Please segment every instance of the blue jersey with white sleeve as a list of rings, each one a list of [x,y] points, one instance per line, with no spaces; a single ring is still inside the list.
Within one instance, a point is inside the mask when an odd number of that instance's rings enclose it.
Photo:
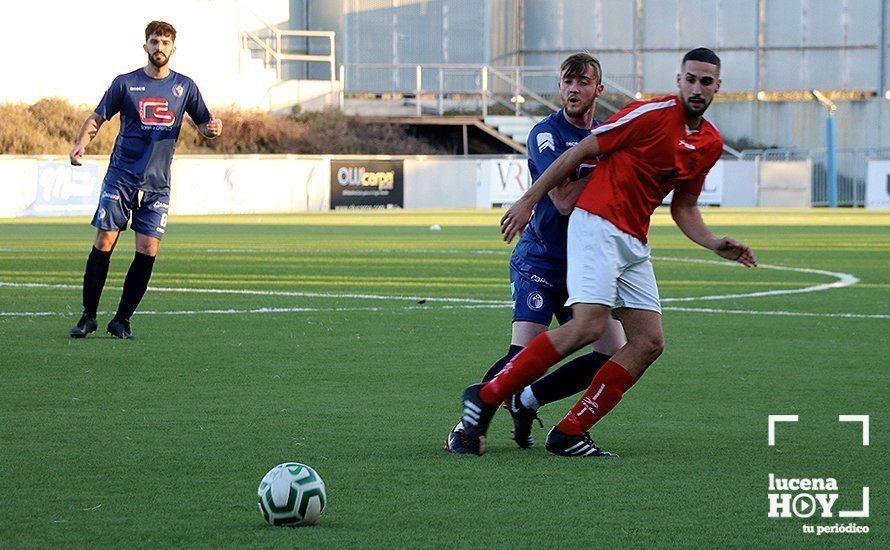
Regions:
[[[566,268],[566,241],[569,216],[560,214],[549,196],[545,195],[535,206],[533,216],[513,251],[511,262],[523,264],[533,269],[549,272],[560,272],[564,275]],[[533,182],[564,152],[589,135],[591,130],[578,128],[567,121],[561,109],[536,124],[530,132],[527,143],[529,172]],[[589,172],[593,165],[584,165],[573,179],[579,178]],[[599,123],[594,120],[594,127]]]
[[[152,78],[142,68],[116,77],[94,111],[107,121],[120,112],[121,123],[109,164],[106,180],[153,192],[168,193],[170,185],[170,168],[173,154],[185,112],[198,125],[209,122],[211,116],[195,83],[188,77],[173,71],[165,78]]]

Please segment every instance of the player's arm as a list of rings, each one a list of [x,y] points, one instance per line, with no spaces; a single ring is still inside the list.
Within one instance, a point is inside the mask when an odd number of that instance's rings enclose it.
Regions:
[[[105,121],[104,117],[94,112],[89,115],[82,125],[77,139],[69,154],[69,158],[72,165],[77,166],[81,166],[80,158],[84,153],[87,146],[94,138]]]
[[[567,181],[551,190],[548,194],[558,211],[563,215],[570,215],[590,176],[586,176],[573,181]]]
[[[675,189],[671,204],[671,215],[677,225],[688,238],[699,245],[712,251],[724,258],[738,262],[747,267],[756,267],[756,260],[754,254],[748,246],[728,237],[717,237],[708,227],[703,220],[697,204],[697,196]]]
[[[513,238],[521,233],[530,220],[534,206],[543,196],[570,178],[586,160],[595,158],[601,153],[596,136],[591,135],[566,151],[556,159],[526,191],[507,211],[501,220],[501,230],[504,235],[504,241],[509,243]]]

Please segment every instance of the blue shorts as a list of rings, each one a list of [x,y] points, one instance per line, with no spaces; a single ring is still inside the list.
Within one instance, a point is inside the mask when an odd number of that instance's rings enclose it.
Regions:
[[[549,326],[554,316],[561,325],[571,318],[571,308],[565,306],[568,296],[565,278],[565,272],[557,272],[538,269],[527,263],[510,261],[510,270],[511,292],[513,302],[513,322],[520,321],[531,322],[543,325]]]
[[[121,183],[110,181],[106,178],[103,185],[98,206],[91,223],[96,228],[108,231],[125,231],[132,216],[132,230],[138,233],[161,239],[165,232],[169,207],[169,194],[146,191]]]

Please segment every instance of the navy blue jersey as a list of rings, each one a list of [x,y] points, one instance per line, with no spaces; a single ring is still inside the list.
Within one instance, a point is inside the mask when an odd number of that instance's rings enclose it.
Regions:
[[[513,251],[513,261],[519,261],[547,271],[566,271],[566,242],[568,217],[559,213],[549,196],[545,195],[535,206],[533,216]],[[530,175],[533,182],[564,152],[589,135],[591,131],[576,127],[566,120],[561,109],[536,124],[530,132],[527,143]],[[584,165],[573,179],[579,178],[590,170],[591,165]],[[594,127],[599,122],[594,121]]]
[[[111,157],[107,176],[119,183],[154,192],[169,192],[170,180],[170,168],[175,145],[186,112],[196,124],[204,124],[210,120],[210,114],[195,83],[187,76],[171,71],[167,77],[160,79],[149,77],[142,68],[116,77],[94,111],[108,121],[118,112],[121,116],[121,125]]]

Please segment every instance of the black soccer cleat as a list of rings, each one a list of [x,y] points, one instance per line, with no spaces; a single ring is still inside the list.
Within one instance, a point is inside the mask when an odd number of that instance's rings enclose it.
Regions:
[[[120,339],[135,339],[132,333],[129,321],[122,321],[114,318],[107,326],[107,332],[112,335]]]
[[[89,334],[97,330],[97,323],[95,317],[88,314],[84,313],[76,325],[69,330],[69,334],[71,338],[84,338]]]
[[[444,448],[446,452],[452,452],[452,449],[455,444],[461,444],[456,440],[464,435],[464,431],[463,426],[461,421],[458,421],[455,425],[449,432],[445,439]]]
[[[512,417],[514,426],[512,431],[513,439],[520,448],[524,449],[531,448],[534,444],[534,439],[532,435],[532,429],[533,421],[537,420],[543,429],[543,423],[538,417],[535,410],[525,407],[520,400],[520,394],[516,393],[507,399],[506,406]]]
[[[619,458],[618,454],[603,450],[596,445],[590,438],[589,432],[582,435],[573,435],[564,433],[554,426],[548,434],[545,446],[547,451],[557,455],[575,457],[608,457]]]
[[[471,454],[482,455],[485,450],[485,437],[490,423],[497,409],[497,406],[487,404],[480,398],[479,393],[484,384],[480,383],[469,386],[464,390],[462,399],[463,409],[463,415],[461,419],[462,431],[452,430],[453,437],[449,435],[450,452],[457,454]]]

